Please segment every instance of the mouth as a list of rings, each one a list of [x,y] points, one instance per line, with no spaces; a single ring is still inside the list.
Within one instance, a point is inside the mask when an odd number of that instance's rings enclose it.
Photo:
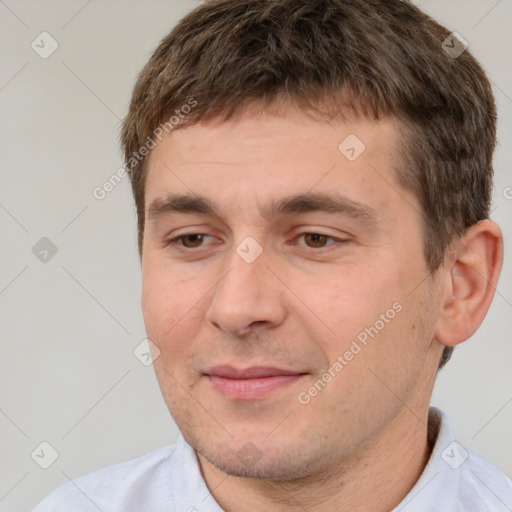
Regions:
[[[229,398],[237,400],[253,400],[266,398],[286,388],[302,379],[308,373],[291,370],[272,367],[259,367],[237,368],[227,365],[213,367],[206,371],[204,375],[208,380],[214,390],[219,393]]]

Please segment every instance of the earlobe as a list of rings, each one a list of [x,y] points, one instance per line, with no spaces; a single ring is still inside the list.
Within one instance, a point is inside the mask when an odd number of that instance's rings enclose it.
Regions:
[[[443,264],[442,274],[445,280],[442,284],[443,292],[435,334],[436,339],[444,345],[453,346],[466,340],[473,335],[483,321],[493,299],[503,260],[503,242],[501,230],[497,224],[490,220],[483,220],[469,228],[466,232],[455,244]]]

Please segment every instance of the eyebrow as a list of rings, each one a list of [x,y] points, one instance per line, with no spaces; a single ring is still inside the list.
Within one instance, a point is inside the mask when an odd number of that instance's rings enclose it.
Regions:
[[[267,217],[277,217],[285,215],[301,214],[313,212],[322,212],[332,214],[340,214],[355,218],[371,226],[375,226],[378,222],[377,212],[368,205],[348,198],[340,194],[312,193],[307,193],[289,196],[272,203],[264,210],[263,215]],[[206,197],[190,194],[169,194],[163,197],[155,199],[147,209],[148,220],[155,221],[163,215],[176,213],[181,214],[200,214],[219,217],[221,216],[214,204]]]

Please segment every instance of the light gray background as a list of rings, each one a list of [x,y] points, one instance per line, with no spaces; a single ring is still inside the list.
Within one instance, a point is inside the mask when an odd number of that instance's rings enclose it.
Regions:
[[[162,400],[151,367],[144,367],[131,353],[145,336],[139,303],[140,269],[136,248],[135,214],[127,178],[100,202],[91,193],[122,166],[118,143],[120,119],[125,115],[134,79],[158,42],[197,1],[72,1],[0,0],[0,118],[1,164],[0,214],[1,223],[0,300],[2,319],[0,370],[0,511],[26,511],[60,483],[100,467],[132,458],[175,441],[178,432]],[[478,451],[512,477],[512,388],[511,370],[512,266],[508,255],[494,302],[482,327],[471,340],[456,349],[452,362],[440,373],[432,402],[447,412],[459,442]],[[492,218],[504,228],[506,255],[512,252],[512,201],[504,197],[511,186],[512,73],[510,64],[512,0],[418,1],[419,6],[468,40],[471,52],[483,63],[493,83],[500,114],[499,129],[500,145],[495,157],[496,179]],[[44,440],[59,452],[57,461],[44,471],[31,459],[31,452]],[[46,61],[33,51],[30,43],[44,30],[59,42],[59,48]],[[49,237],[59,250],[46,264],[38,260],[30,249],[43,237]]]

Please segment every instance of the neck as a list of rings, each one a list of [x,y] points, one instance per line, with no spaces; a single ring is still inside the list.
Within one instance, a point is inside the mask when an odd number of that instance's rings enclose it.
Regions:
[[[271,512],[280,510],[317,512],[338,512],[389,511],[402,501],[418,480],[425,467],[431,452],[428,440],[428,405],[421,411],[404,408],[376,439],[352,458],[339,464],[322,473],[291,481],[273,481],[228,477],[198,455],[205,480],[217,502],[226,512],[246,512],[261,509]]]

